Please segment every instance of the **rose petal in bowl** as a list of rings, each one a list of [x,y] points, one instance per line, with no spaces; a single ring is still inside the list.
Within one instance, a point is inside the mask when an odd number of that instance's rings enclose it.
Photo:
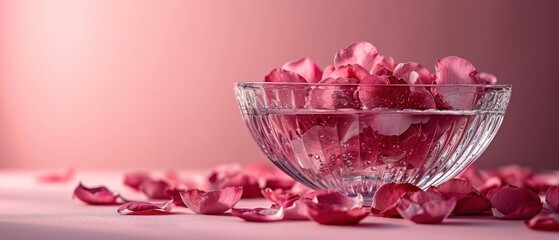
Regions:
[[[421,189],[411,184],[407,183],[388,183],[381,186],[375,193],[373,197],[371,212],[375,215],[379,216],[388,217],[399,217],[400,215],[396,209],[398,201],[403,194],[409,192],[414,192],[421,191]]]
[[[243,193],[243,187],[226,187],[222,189],[213,191],[206,192],[201,190],[195,189],[190,190],[180,193],[183,201],[185,205],[193,211],[197,213],[212,215],[221,214],[232,208],[240,199]]]
[[[74,196],[86,203],[92,205],[116,205],[120,195],[111,191],[107,188],[103,186],[94,187],[90,188],[86,187],[80,182],[78,186],[74,189]]]
[[[279,221],[283,219],[284,215],[284,211],[282,207],[278,208],[261,208],[247,209],[231,208],[231,214],[238,217],[250,222],[268,222]]]
[[[296,82],[305,83],[307,82],[303,77],[298,74],[294,72],[278,68],[273,70],[267,75],[265,76],[264,81],[265,82]]]
[[[535,216],[528,220],[525,220],[525,225],[534,230],[547,231],[559,231],[559,214],[555,213],[550,213],[552,214],[539,214]]]
[[[553,187],[549,187],[546,193],[545,197],[545,201],[547,208],[548,209],[555,212],[559,212],[559,186],[551,186]]]
[[[512,186],[506,186],[498,190],[497,189],[491,199],[493,217],[504,219],[528,219],[538,214],[542,209],[542,202],[537,194],[525,188],[519,188]]]
[[[402,217],[419,224],[436,224],[441,222],[451,214],[456,204],[456,199],[452,198],[450,199],[446,199],[438,193],[418,191],[416,192],[408,192],[403,194],[397,205],[397,211]]]
[[[117,210],[117,212],[122,214],[128,212],[140,212],[154,211],[167,212],[167,213],[171,211],[174,205],[172,200],[169,201],[161,203],[139,202],[128,202],[121,205]]]
[[[370,43],[366,42],[359,42],[353,44],[346,48],[339,50],[335,56],[335,67],[338,68],[344,65],[352,64],[356,64],[361,66],[365,68],[368,72],[372,72],[375,68],[383,59],[379,56],[378,51],[375,46]]]
[[[282,67],[282,69],[296,73],[304,78],[307,82],[312,83],[319,82],[322,78],[322,72],[315,62],[308,58],[309,57],[305,57],[300,59],[286,63]]]
[[[477,77],[477,72],[472,63],[464,59],[454,56],[450,56],[439,60],[438,60],[435,65],[436,76],[435,83],[439,85],[452,84],[478,84],[481,82]],[[476,92],[462,90],[462,88],[452,87],[441,87],[432,88],[433,93],[436,95],[436,99],[440,100],[439,106],[441,107],[453,109],[469,109],[474,106],[476,98]]]
[[[329,225],[347,225],[356,224],[366,217],[370,214],[368,210],[364,208],[350,208],[340,205],[336,204],[322,203],[317,203],[311,200],[307,199],[303,199],[302,202],[306,207],[307,214],[310,219],[320,224]]]
[[[446,199],[455,198],[456,200],[456,205],[452,213],[458,215],[464,215],[483,214],[491,209],[490,201],[484,196],[475,189],[468,181],[461,179],[452,179],[436,187],[430,188],[430,191],[434,191],[439,193],[443,195]]]
[[[358,83],[358,80],[353,78],[328,78],[320,81],[319,84],[312,89],[309,94],[309,103],[313,108],[320,109],[330,109],[351,108],[355,108],[357,102],[353,95],[354,89],[350,86],[347,87],[343,86],[320,86],[320,84],[349,84]]]

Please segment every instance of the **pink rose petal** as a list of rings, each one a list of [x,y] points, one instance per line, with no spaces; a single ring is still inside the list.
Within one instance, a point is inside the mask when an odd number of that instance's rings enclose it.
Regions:
[[[302,196],[304,198],[313,200],[314,202],[326,204],[331,204],[349,208],[359,208],[363,206],[364,202],[363,196],[359,194],[354,197],[349,197],[340,193],[336,191],[324,190],[318,190],[313,192],[308,193]]]
[[[300,59],[287,63],[282,66],[282,69],[296,73],[304,78],[307,82],[311,83],[315,83],[319,82],[322,78],[322,72],[318,66],[311,60],[307,57],[305,57]]]
[[[351,45],[347,48],[339,50],[335,57],[335,67],[339,68],[342,66],[350,64],[356,64],[361,66],[365,68],[369,72],[373,72],[378,63],[383,60],[379,55],[377,49],[371,43],[365,42],[359,42]]]
[[[142,192],[149,198],[152,199],[168,199],[170,198],[167,192],[171,188],[169,184],[164,180],[155,180],[150,178],[145,180],[140,184],[139,189]]]
[[[559,186],[553,186],[549,188],[548,189],[545,196],[545,202],[548,209],[555,212],[559,212]]]
[[[371,212],[375,215],[386,217],[399,217],[398,211],[396,209],[398,201],[403,194],[409,192],[414,192],[421,191],[421,189],[411,184],[407,183],[388,183],[381,186],[375,193],[373,197]]]
[[[484,172],[477,169],[475,165],[471,165],[458,176],[464,179],[471,183],[480,193],[487,196],[487,193],[493,189],[498,188],[502,186],[502,182],[500,178],[495,176],[489,176]]]
[[[549,214],[539,214],[530,219],[525,221],[526,226],[534,230],[549,231],[559,231],[559,214],[553,213]]]
[[[311,107],[317,109],[329,109],[352,108],[357,108],[357,102],[353,96],[354,88],[347,86],[348,87],[340,86],[320,86],[320,84],[353,84],[358,83],[358,79],[350,78],[327,78],[319,82],[319,85],[312,89],[309,94],[309,102]]]
[[[169,200],[171,201],[161,203],[139,202],[128,202],[121,205],[117,210],[118,213],[123,214],[127,212],[137,212],[139,213],[151,211],[158,211],[162,212],[167,213],[171,211],[174,205],[173,200]]]
[[[436,224],[441,222],[451,214],[456,204],[456,199],[452,198],[450,199],[446,199],[438,193],[418,191],[416,192],[408,192],[403,194],[398,202],[396,209],[402,217],[419,224]]]
[[[432,76],[428,70],[421,65],[417,63],[413,62],[409,62],[407,63],[401,63],[397,65],[394,69],[393,76],[394,76],[405,81],[409,84],[432,84],[434,80]],[[418,75],[415,77],[413,77],[413,72]]]
[[[483,214],[491,209],[490,201],[484,196],[475,189],[468,181],[460,179],[452,179],[436,187],[432,187],[429,191],[434,191],[439,193],[443,195],[446,199],[455,198],[456,200],[456,205],[452,213],[458,215],[462,215]]]
[[[74,191],[74,196],[86,203],[92,205],[112,205],[117,204],[120,195],[111,191],[107,188],[103,186],[96,187],[90,188],[83,186],[81,181]]]
[[[306,205],[307,214],[310,219],[320,224],[331,225],[345,225],[356,224],[369,215],[369,211],[363,208],[350,208],[343,206],[335,204],[323,203],[316,203],[311,200],[305,199],[301,202]]]
[[[333,72],[337,69],[332,65],[329,65],[325,67],[322,75],[322,79],[324,79],[329,78],[332,73]]]
[[[337,79],[337,78],[354,79],[358,81],[351,81],[351,83],[359,83],[361,80],[370,75],[368,71],[364,68],[362,66],[358,65],[348,64],[350,65],[344,65],[337,68],[327,77]],[[322,81],[321,81],[318,83],[327,83]]]
[[[538,214],[542,209],[542,202],[537,194],[527,189],[510,186],[506,186],[498,190],[497,189],[491,200],[493,217],[504,219],[528,219]]]
[[[261,190],[261,194],[265,197],[264,198],[274,203],[276,203],[281,200],[284,199],[289,198],[296,195],[297,196],[299,195],[295,194],[294,194],[289,191],[279,188],[273,190],[270,188],[266,188]]]
[[[437,61],[435,66],[436,74],[435,82],[440,85],[449,84],[478,84],[481,82],[477,77],[477,72],[474,66],[467,60],[454,56],[450,56]],[[440,86],[440,87],[431,88],[433,92],[440,101],[440,106],[445,108],[458,109],[470,109],[474,106],[476,99],[476,92],[471,90],[457,87],[447,86],[449,87]]]
[[[284,211],[284,219],[291,220],[309,220],[306,209],[306,205],[301,202],[301,200],[311,200],[307,198],[303,198],[298,195],[292,195],[288,197],[280,200],[276,203],[272,205],[272,208],[278,209],[283,207]]]
[[[524,182],[527,178],[531,177],[534,173],[534,170],[530,168],[517,165],[512,164],[514,165],[509,165],[498,168],[496,172],[495,172],[498,177],[500,177],[504,185],[505,184],[512,185],[518,187],[524,187]]]
[[[497,80],[496,76],[492,74],[483,72],[479,73],[477,76],[478,80],[479,78],[480,83],[485,84],[492,85],[496,84]]]
[[[550,187],[555,186],[559,186],[559,174],[550,172],[537,172],[532,175],[524,179],[524,185],[531,190],[540,194],[545,194]]]
[[[174,188],[170,189],[169,188],[166,192],[166,196],[167,194],[168,198],[172,199],[173,203],[175,206],[179,206],[186,207],[186,206],[182,200],[180,193],[186,191],[186,189]]]
[[[142,172],[131,172],[133,173],[128,173],[124,175],[124,184],[134,189],[139,191],[140,189],[140,185],[145,181],[151,179],[151,177],[148,173]]]
[[[189,190],[185,192],[181,192],[181,197],[185,205],[193,211],[197,213],[212,215],[221,214],[232,208],[240,199],[243,193],[243,187],[225,187],[224,189],[206,192],[201,190],[195,189]]]
[[[231,208],[231,214],[238,217],[250,222],[268,222],[279,221],[284,218],[284,212],[282,207],[278,208],[279,209],[273,208],[263,208],[245,209]]]
[[[71,168],[70,168],[59,171],[55,171],[42,174],[37,177],[37,180],[42,183],[62,183],[67,182],[73,179],[75,175],[75,169]]]
[[[267,75],[265,76],[264,81],[265,82],[298,82],[305,83],[307,82],[303,77],[298,74],[297,73],[278,68],[273,70]]]
[[[382,60],[371,72],[372,75],[388,75],[393,74],[391,73],[395,71],[395,66],[396,64],[394,58],[390,57],[381,56]]]

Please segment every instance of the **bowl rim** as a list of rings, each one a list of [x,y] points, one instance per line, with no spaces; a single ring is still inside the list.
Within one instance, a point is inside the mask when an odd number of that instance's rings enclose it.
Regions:
[[[269,86],[293,86],[326,87],[332,86],[333,87],[343,87],[341,86],[350,87],[368,86],[373,87],[424,87],[447,88],[475,88],[498,89],[504,89],[508,90],[512,89],[512,84],[497,84],[493,85],[489,84],[373,84],[351,83],[334,83],[313,83],[291,82],[237,82],[233,84],[237,87]]]

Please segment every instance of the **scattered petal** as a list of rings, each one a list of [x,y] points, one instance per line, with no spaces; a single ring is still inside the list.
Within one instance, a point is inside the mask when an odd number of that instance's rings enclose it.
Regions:
[[[111,191],[107,188],[103,186],[96,187],[90,188],[83,186],[81,181],[74,191],[74,196],[86,203],[92,205],[116,205],[120,195]]]
[[[375,215],[386,217],[398,217],[400,216],[396,208],[398,201],[403,194],[409,192],[414,192],[421,191],[421,189],[411,184],[407,183],[388,183],[381,186],[375,193],[373,197],[371,212]]]
[[[124,184],[134,189],[139,191],[140,190],[140,186],[144,181],[152,179],[151,178],[151,177],[148,173],[142,172],[135,172],[131,173],[128,173],[124,175]]]
[[[282,69],[296,73],[304,78],[307,82],[312,83],[319,82],[322,78],[322,72],[318,66],[311,60],[307,57],[306,57],[287,63],[282,66]]]
[[[493,217],[503,219],[528,219],[538,214],[542,209],[542,202],[537,194],[527,189],[510,186],[506,186],[496,191],[491,199]]]
[[[171,188],[169,184],[164,180],[156,180],[149,178],[150,179],[146,179],[140,184],[139,189],[142,192],[149,198],[152,199],[168,199],[170,198],[167,192]]]
[[[284,208],[284,219],[291,220],[309,220],[306,209],[306,205],[301,202],[302,199],[310,200],[311,199],[303,198],[298,195],[293,195],[283,199],[279,200],[278,202],[272,205],[272,208]]]
[[[440,223],[451,214],[456,204],[456,199],[452,198],[450,199],[446,199],[442,196],[434,192],[428,192],[419,191],[415,192],[407,192],[402,195],[400,200],[399,200],[396,208],[398,212],[402,217],[419,224],[435,224]]]
[[[550,213],[552,214],[539,214],[530,219],[525,221],[526,226],[534,230],[549,231],[559,231],[559,214],[555,213]]]
[[[524,183],[525,187],[537,193],[541,194],[545,194],[551,186],[559,186],[559,173],[551,172],[535,172],[530,176],[525,179],[524,178]]]
[[[75,175],[75,171],[73,168],[70,168],[59,171],[48,172],[41,175],[37,176],[37,180],[42,183],[62,183],[67,182],[73,179]]]
[[[170,201],[161,203],[139,202],[128,202],[121,205],[117,210],[118,213],[123,214],[127,212],[137,212],[142,213],[140,212],[155,211],[165,212],[167,213],[171,211],[174,205],[172,200]]]
[[[169,189],[165,192],[169,199],[170,198],[172,199],[173,203],[175,206],[179,206],[186,207],[186,206],[182,200],[180,193],[186,191],[186,189],[172,188],[174,189]]]
[[[281,200],[284,199],[289,198],[296,195],[299,196],[296,194],[294,194],[289,191],[279,188],[273,190],[270,188],[266,188],[261,190],[261,194],[265,197],[264,198],[274,203],[276,203]]]
[[[335,67],[338,68],[345,65],[352,64],[356,64],[361,66],[365,68],[369,72],[373,72],[374,68],[383,60],[379,55],[377,49],[371,43],[365,42],[359,42],[353,44],[346,48],[342,49],[338,51],[335,57]]]
[[[243,187],[225,187],[224,189],[206,192],[201,190],[195,189],[189,190],[185,192],[180,193],[182,199],[185,205],[193,211],[197,213],[205,214],[210,215],[214,215],[223,213],[232,208],[240,199],[243,193]]]
[[[278,208],[279,209],[273,208],[263,208],[245,209],[231,208],[231,214],[238,217],[250,222],[266,222],[279,221],[284,218],[284,212],[282,207]]]
[[[301,197],[308,199],[312,199],[314,202],[326,204],[331,204],[338,205],[343,207],[352,208],[359,208],[363,206],[364,200],[361,193],[354,197],[349,197],[340,193],[336,191],[324,190],[316,190],[318,191],[311,192],[304,195]]]
[[[302,202],[306,207],[307,213],[310,219],[320,224],[331,225],[347,225],[356,224],[369,215],[369,211],[363,208],[350,208],[343,206],[335,204],[321,203],[317,203],[311,200],[307,199],[303,199]]]
[[[438,192],[447,199],[456,198],[456,205],[452,213],[458,215],[462,215],[483,214],[491,209],[490,201],[484,196],[475,189],[468,181],[460,179],[452,179],[436,187],[429,188],[432,191]]]
[[[555,212],[559,212],[559,186],[553,186],[549,188],[548,189],[546,193],[545,198],[546,205],[548,209]]]

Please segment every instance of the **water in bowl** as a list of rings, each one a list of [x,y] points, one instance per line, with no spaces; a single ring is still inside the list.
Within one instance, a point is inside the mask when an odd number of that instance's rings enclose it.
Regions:
[[[433,110],[424,111],[404,110],[271,110],[261,113],[244,114],[245,120],[260,148],[278,167],[297,180],[311,188],[336,190],[351,196],[361,193],[369,204],[373,194],[381,185],[390,182],[408,182],[424,188],[444,182],[468,166],[485,150],[501,123],[504,116],[504,112]]]

